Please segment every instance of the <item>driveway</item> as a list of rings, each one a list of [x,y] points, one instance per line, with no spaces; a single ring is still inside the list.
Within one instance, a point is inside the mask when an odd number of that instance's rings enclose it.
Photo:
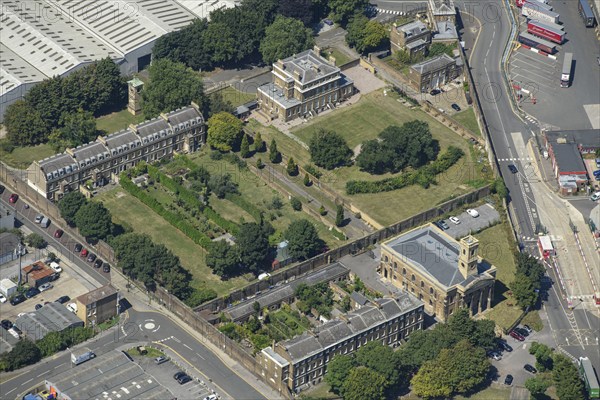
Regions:
[[[449,227],[445,232],[456,239],[460,238],[479,231],[486,228],[499,221],[500,221],[500,216],[497,210],[495,210],[490,204],[485,204],[475,208],[473,208],[479,212],[479,217],[474,218],[465,212],[455,216],[461,221],[458,225],[454,224],[447,219],[445,220]]]
[[[382,88],[386,86],[385,82],[374,75],[364,68],[358,65],[347,69],[343,71],[344,76],[345,75],[354,82],[354,86],[364,95],[371,92]]]

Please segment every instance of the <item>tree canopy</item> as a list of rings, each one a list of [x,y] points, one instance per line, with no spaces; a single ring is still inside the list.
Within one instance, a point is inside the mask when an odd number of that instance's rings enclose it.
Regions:
[[[64,195],[58,202],[58,206],[61,216],[69,225],[74,226],[75,224],[75,216],[77,212],[88,201],[85,197],[81,192],[77,191],[73,191]]]
[[[315,227],[311,222],[305,219],[301,219],[291,222],[284,234],[285,239],[289,240],[288,250],[291,257],[300,260],[308,259],[318,254],[323,247],[323,241],[321,240]]]
[[[285,17],[289,17],[294,18],[301,21],[305,25],[309,24],[313,18],[313,1],[309,0],[279,0],[279,4],[277,9],[277,13]]]
[[[260,44],[260,52],[265,63],[270,64],[276,61],[311,48],[314,42],[312,35],[312,31],[304,26],[303,22],[294,18],[290,18],[278,15],[272,24],[266,28],[265,35]]]
[[[325,380],[331,387],[332,392],[339,395],[342,393],[342,388],[344,383],[348,377],[350,372],[357,364],[353,356],[351,355],[346,355],[338,354],[333,357],[327,367],[327,372],[325,376]]]
[[[96,241],[100,239],[106,239],[112,230],[112,219],[110,211],[108,211],[101,202],[94,201],[85,203],[81,206],[75,215],[74,220],[81,234],[89,240]]]
[[[49,142],[56,151],[64,151],[64,149],[76,147],[82,144],[95,140],[100,132],[96,128],[96,120],[91,112],[80,109],[78,111],[68,114],[63,114],[61,120],[62,128],[55,129],[49,136]]]
[[[207,142],[212,147],[222,151],[230,151],[233,147],[238,145],[242,132],[243,122],[228,112],[220,112],[210,117],[208,121],[208,135]]]
[[[385,400],[384,390],[387,385],[386,378],[381,374],[369,368],[363,366],[359,366],[351,370],[342,387],[344,400],[362,400],[366,399],[377,400]]]
[[[345,26],[348,21],[354,14],[359,13],[364,13],[369,3],[368,0],[329,0],[328,3],[333,21],[337,22]]]
[[[239,263],[239,258],[237,252],[237,248],[229,244],[224,240],[220,240],[213,243],[207,255],[206,260],[207,265],[212,269],[214,274],[223,277],[229,277],[235,275],[237,267]]]
[[[252,222],[248,223],[242,224],[236,238],[236,244],[239,254],[241,264],[245,271],[256,272],[260,270],[260,268],[264,266],[268,258],[270,250],[267,234],[261,225]]]
[[[330,170],[340,166],[350,164],[353,153],[342,136],[332,131],[320,129],[311,137],[309,144],[309,153],[310,151],[312,161],[317,165],[326,169]]]
[[[364,14],[360,13],[354,15],[348,24],[347,29],[346,41],[350,47],[354,47],[362,55],[382,47],[389,41],[389,34],[385,26],[378,22],[369,20]]]

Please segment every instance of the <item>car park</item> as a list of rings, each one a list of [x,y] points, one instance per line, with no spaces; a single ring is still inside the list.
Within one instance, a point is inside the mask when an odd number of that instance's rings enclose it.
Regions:
[[[39,288],[38,288],[40,292],[44,292],[45,291],[53,288],[53,285],[50,283],[45,283],[41,285],[40,284]]]
[[[521,334],[514,330],[511,330],[509,333],[510,336],[519,341],[524,341],[525,339]]]
[[[63,304],[69,301],[70,299],[70,297],[65,295],[58,298],[55,302],[62,304]]]
[[[174,375],[174,379],[181,385],[191,381],[192,379],[190,376],[185,373],[180,371],[175,374]]]
[[[479,217],[479,214],[477,210],[473,209],[467,209],[466,211],[471,217],[475,218]]]
[[[448,218],[451,222],[457,225],[460,224],[460,220],[456,217],[453,216]]]
[[[155,363],[158,365],[162,364],[168,361],[169,359],[165,356],[159,356],[154,359]]]
[[[108,273],[110,272],[110,265],[106,263],[104,263],[103,266],[103,272]]]
[[[535,368],[529,364],[525,364],[524,367],[525,370],[529,372],[534,374],[538,372],[537,371],[536,368]]]
[[[9,203],[14,204],[18,201],[19,197],[18,195],[13,193],[9,198]]]
[[[40,290],[34,287],[30,287],[25,293],[25,297],[27,298],[31,298],[37,296],[39,293],[40,295]]]
[[[93,253],[89,253],[88,257],[87,255],[87,260],[88,262],[92,262],[96,259],[96,255]]]
[[[62,229],[57,229],[54,233],[54,237],[57,238],[63,237],[62,236],[64,232]]]
[[[510,385],[508,386],[512,385],[513,380],[513,376],[509,374],[509,375],[506,376],[504,383],[506,385]]]
[[[74,246],[74,251],[78,253],[82,250],[82,245],[78,243]]]
[[[80,255],[82,257],[87,257],[89,252],[88,251],[88,250],[84,248],[84,249],[81,250]]]
[[[10,320],[5,319],[0,321],[0,325],[6,330],[12,328],[13,324]]]
[[[21,294],[17,294],[19,295],[15,295],[10,301],[10,304],[14,306],[15,306],[25,301],[26,299],[26,297]]]
[[[508,165],[508,169],[509,169],[511,173],[515,174],[519,171],[518,170],[514,164],[510,164]]]
[[[44,216],[41,214],[37,214],[34,220],[36,224],[37,222],[38,224],[43,220]]]
[[[97,258],[94,263],[93,265],[95,268],[99,268],[103,265],[103,261],[101,259]]]
[[[5,303],[7,302],[7,298],[2,294],[0,294],[0,303]]]
[[[458,104],[454,103],[450,106],[457,112],[461,111],[460,105],[459,107]]]

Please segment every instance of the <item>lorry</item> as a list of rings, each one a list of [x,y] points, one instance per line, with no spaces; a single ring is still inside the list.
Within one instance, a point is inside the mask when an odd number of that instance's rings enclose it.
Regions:
[[[548,0],[515,0],[516,6],[520,8],[527,2],[540,3],[544,4],[548,4]]]
[[[15,294],[17,290],[17,284],[16,284],[9,279],[3,279],[1,280],[0,281],[0,292],[8,298]]]
[[[529,34],[525,32],[521,32],[518,37],[518,40],[520,43],[535,49],[540,50],[548,54],[553,54],[555,51],[555,46],[553,43]]]
[[[541,3],[534,0],[525,0],[527,1],[523,4],[534,9],[538,10],[553,11],[553,7],[550,5],[545,3]]]
[[[88,348],[82,348],[76,352],[72,352],[71,355],[71,360],[74,365],[78,365],[96,357],[95,353],[94,353]]]
[[[540,21],[534,20],[530,20],[527,25],[527,31],[528,33],[542,38],[543,39],[551,41],[558,44],[563,44],[565,36],[565,32],[554,27],[546,23]]]
[[[530,19],[534,19],[540,21],[546,21],[551,22],[555,24],[559,22],[559,14],[555,12],[546,10],[536,7],[530,6],[530,3],[525,3],[522,8],[522,15]]]

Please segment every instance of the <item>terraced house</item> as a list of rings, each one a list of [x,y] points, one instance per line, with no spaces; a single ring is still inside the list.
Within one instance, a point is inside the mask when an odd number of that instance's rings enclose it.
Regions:
[[[79,189],[80,185],[87,184],[92,188],[103,186],[112,180],[116,181],[120,173],[143,160],[150,163],[165,158],[172,158],[174,154],[194,152],[205,142],[206,134],[205,122],[197,105],[192,103],[189,107],[179,109],[150,120],[106,136],[100,136],[94,141],[34,163],[28,169],[28,184],[38,192],[52,200],[58,200],[67,192]]]

